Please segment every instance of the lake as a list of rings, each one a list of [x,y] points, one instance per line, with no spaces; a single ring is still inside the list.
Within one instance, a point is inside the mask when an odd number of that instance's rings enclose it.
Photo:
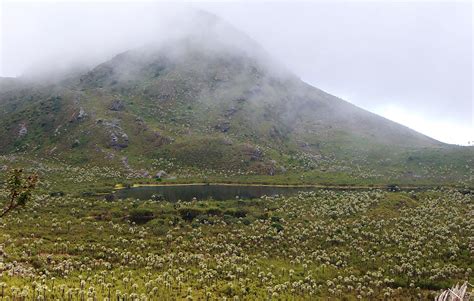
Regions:
[[[242,199],[248,199],[259,198],[265,195],[267,196],[282,195],[288,196],[303,191],[313,191],[317,188],[309,187],[293,187],[271,186],[252,186],[214,185],[186,185],[170,186],[145,186],[122,189],[115,192],[115,198],[118,199],[132,198],[145,200],[146,199],[159,199],[173,202],[178,200],[189,201],[195,198],[199,200],[205,200],[209,199],[220,200],[226,200],[239,198]]]

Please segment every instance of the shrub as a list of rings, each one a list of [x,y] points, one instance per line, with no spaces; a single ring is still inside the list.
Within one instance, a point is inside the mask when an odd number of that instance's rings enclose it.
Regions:
[[[218,208],[210,208],[206,210],[206,213],[211,216],[222,216],[223,214],[222,210]]]
[[[37,256],[31,258],[30,263],[34,268],[38,270],[42,270],[44,267],[44,262]]]
[[[108,210],[109,213],[111,217],[115,218],[119,218],[123,217],[123,211],[119,208],[112,208]]]
[[[396,184],[390,184],[386,186],[387,191],[392,192],[397,192],[401,190],[399,186]]]
[[[141,224],[146,223],[151,220],[155,218],[154,214],[151,210],[143,208],[135,208],[130,211],[129,216],[129,220],[138,224]]]
[[[248,218],[244,218],[242,221],[243,224],[248,226],[249,225],[251,224],[251,220]]]
[[[106,194],[104,197],[105,200],[111,202],[109,201],[114,201],[115,199],[115,195],[111,193],[112,194]]]
[[[224,212],[225,215],[229,215],[237,218],[241,218],[246,217],[247,213],[248,212],[242,209],[229,209]]]
[[[159,218],[158,219],[154,219],[150,221],[147,225],[150,229],[153,234],[160,236],[164,236],[167,232],[169,228],[167,225],[167,221],[163,219]]]
[[[186,221],[191,221],[199,215],[203,214],[202,210],[195,208],[184,207],[178,209],[178,212],[182,219]]]
[[[0,203],[0,208],[4,205],[0,212],[0,217],[4,216],[8,213],[18,208],[26,205],[26,203],[30,201],[32,197],[32,193],[35,188],[38,181],[37,175],[25,175],[22,169],[12,169],[9,173],[5,188],[8,192],[8,199],[4,203]]]
[[[283,231],[284,229],[284,228],[280,223],[274,222],[271,226],[277,230],[277,232]]]
[[[233,287],[229,285],[224,285],[226,286],[223,286],[221,290],[223,294],[224,294],[229,297],[234,297],[232,296],[236,295],[236,291]]]
[[[228,224],[232,224],[236,222],[236,218],[234,216],[225,214],[223,217],[224,222],[226,222]]]
[[[271,219],[272,222],[280,222],[281,220],[281,218],[277,216],[272,216]]]
[[[100,221],[110,221],[111,219],[110,212],[104,211],[94,211],[90,213],[92,214],[91,215],[95,220]]]
[[[51,192],[48,194],[52,197],[58,197],[63,196],[65,195],[63,191],[54,191],[56,192]]]
[[[207,221],[209,220],[209,216],[206,214],[201,214],[199,215],[195,218],[201,222]]]

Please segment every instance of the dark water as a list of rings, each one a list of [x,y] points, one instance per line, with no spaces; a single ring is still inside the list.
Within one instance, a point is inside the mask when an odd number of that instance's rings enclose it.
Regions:
[[[144,187],[138,187],[119,190],[114,193],[117,199],[133,198],[138,199],[159,199],[173,202],[178,200],[189,201],[195,198],[199,200],[205,200],[209,199],[220,200],[226,200],[238,198],[243,199],[247,199],[258,198],[264,195],[270,196],[279,195],[283,195],[287,196],[298,193],[300,191],[312,191],[316,188],[306,187],[286,187],[264,186],[237,186],[215,185],[192,185],[188,186],[166,186]]]

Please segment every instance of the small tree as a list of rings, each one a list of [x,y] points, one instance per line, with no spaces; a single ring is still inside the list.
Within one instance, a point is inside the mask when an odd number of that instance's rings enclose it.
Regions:
[[[22,169],[12,169],[9,173],[7,181],[5,187],[8,193],[8,196],[3,207],[2,211],[0,211],[0,218],[4,216],[8,213],[14,210],[20,206],[24,206],[27,202],[31,200],[32,192],[35,188],[38,181],[37,175],[25,175]]]

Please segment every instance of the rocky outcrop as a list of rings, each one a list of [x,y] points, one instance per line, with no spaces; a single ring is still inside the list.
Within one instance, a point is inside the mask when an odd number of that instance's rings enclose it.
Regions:
[[[273,139],[280,140],[284,140],[288,138],[286,132],[283,130],[275,126],[272,126],[269,131],[269,136]]]
[[[238,109],[234,107],[232,107],[224,111],[224,116],[227,118],[231,117],[236,113],[238,112]]]
[[[131,170],[131,168],[129,164],[128,159],[126,156],[123,156],[121,159],[121,161],[125,169],[130,170]]]
[[[221,121],[213,127],[215,128],[215,129],[221,132],[225,133],[229,131],[230,129],[230,122],[228,121]]]
[[[156,147],[160,147],[164,145],[172,143],[174,139],[166,136],[157,131],[153,131],[152,134],[153,135],[147,135],[147,142]]]
[[[77,119],[80,120],[81,120],[88,116],[88,115],[82,107],[81,107],[78,114]]]
[[[113,111],[121,111],[125,110],[125,104],[122,100],[116,99],[117,100],[113,100],[109,107],[110,110]]]
[[[110,139],[109,146],[110,146],[116,149],[122,149],[128,147],[129,141],[128,135],[125,133],[116,132],[112,132],[110,135]]]
[[[250,161],[262,161],[264,156],[263,151],[258,147],[256,147],[250,144],[246,144],[243,151],[245,154],[245,155],[249,157]]]
[[[129,143],[129,137],[125,132],[120,126],[118,120],[114,120],[110,121],[100,119],[96,121],[96,123],[104,127],[109,134],[110,139],[108,142],[108,146],[118,150],[128,147]]]
[[[20,126],[20,128],[18,132],[18,136],[21,137],[26,136],[28,132],[28,130],[25,123],[21,123]]]

